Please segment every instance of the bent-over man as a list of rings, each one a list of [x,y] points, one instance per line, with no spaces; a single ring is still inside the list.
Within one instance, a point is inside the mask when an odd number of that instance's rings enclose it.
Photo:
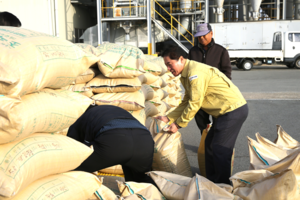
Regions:
[[[169,127],[169,133],[175,133],[180,127],[186,127],[201,107],[206,113],[212,115],[214,123],[207,135],[205,142],[205,156],[206,174],[208,179],[216,183],[225,183],[230,184],[231,168],[231,159],[235,143],[240,130],[248,115],[248,108],[247,103],[240,91],[224,74],[217,69],[204,64],[186,59],[182,55],[182,50],[178,47],[171,47],[161,54],[168,69],[175,76],[181,75],[180,81],[185,89],[185,95],[180,105],[173,111],[166,116],[156,117],[165,122],[171,123]]]

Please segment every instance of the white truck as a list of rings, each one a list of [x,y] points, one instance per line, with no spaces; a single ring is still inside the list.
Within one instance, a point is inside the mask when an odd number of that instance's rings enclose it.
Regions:
[[[225,23],[211,24],[213,29],[215,42],[223,46],[228,50],[231,62],[241,69],[248,70],[252,69],[253,65],[266,64],[283,64],[290,68],[296,68],[300,69],[300,20],[295,20],[291,21],[269,21],[247,22]]]

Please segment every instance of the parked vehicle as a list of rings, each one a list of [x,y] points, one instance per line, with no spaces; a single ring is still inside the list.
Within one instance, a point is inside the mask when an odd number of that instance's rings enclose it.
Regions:
[[[212,24],[216,43],[221,45],[228,49],[229,54],[232,64],[236,64],[237,67],[244,70],[252,70],[253,65],[266,64],[283,64],[290,68],[296,68],[300,69],[300,31],[295,30],[300,27],[300,20],[293,21],[270,21],[258,22],[236,23],[232,23]]]

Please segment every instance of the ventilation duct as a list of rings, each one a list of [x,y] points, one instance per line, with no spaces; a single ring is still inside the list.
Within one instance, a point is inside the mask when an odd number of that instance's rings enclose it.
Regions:
[[[214,13],[217,13],[217,22],[222,22],[224,21],[223,16],[223,14],[225,10],[223,8],[224,0],[217,0],[215,1],[217,5],[217,7],[215,11],[214,9]]]
[[[251,3],[253,10],[251,13],[252,13],[252,16],[255,21],[259,21],[258,20],[260,16],[260,12],[259,11],[260,5],[262,1],[263,0],[251,0]]]

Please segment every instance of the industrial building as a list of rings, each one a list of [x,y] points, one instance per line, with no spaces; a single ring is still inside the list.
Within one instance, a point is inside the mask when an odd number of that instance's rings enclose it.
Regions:
[[[277,21],[290,20],[294,21],[300,18],[300,0],[289,1],[283,0],[197,0],[190,1],[186,0],[1,0],[0,5],[1,11],[7,11],[12,13],[18,17],[22,23],[22,27],[46,33],[69,40],[73,42],[87,42],[96,46],[104,42],[108,42],[133,45],[139,47],[146,53],[154,53],[160,50],[162,45],[166,42],[176,43],[188,52],[189,48],[197,43],[193,36],[197,24],[207,22],[216,25],[220,23],[237,23],[244,27],[246,23],[250,24],[256,21]]]

